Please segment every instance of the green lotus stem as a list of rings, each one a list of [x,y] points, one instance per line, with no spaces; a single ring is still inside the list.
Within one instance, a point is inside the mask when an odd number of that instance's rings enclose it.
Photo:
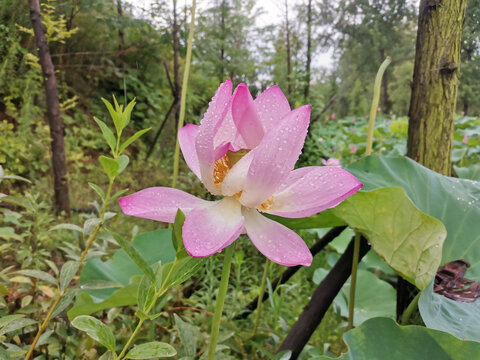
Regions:
[[[217,297],[214,316],[212,324],[211,334],[207,357],[208,360],[214,360],[215,357],[216,347],[218,340],[219,331],[220,323],[229,282],[231,264],[234,250],[234,245],[232,244],[226,248],[223,264],[220,286]]]
[[[400,321],[401,325],[407,325],[410,318],[415,309],[418,307],[419,297],[420,299],[421,292],[419,292],[410,303],[403,313]]]
[[[192,2],[190,26],[188,38],[187,49],[183,79],[181,93],[181,99],[179,119],[178,124],[177,131],[177,135],[180,130],[184,124],[186,101],[187,88],[191,62],[193,38],[194,32],[195,18],[196,0],[193,0]],[[179,141],[177,136],[174,155],[174,166],[172,182],[172,187],[176,189],[178,176],[179,168],[179,164],[180,148]]]
[[[381,82],[385,71],[388,66],[392,61],[392,58],[388,56],[381,65],[377,73],[374,85],[373,97],[371,105],[369,121],[368,128],[367,141],[365,155],[367,156],[371,155],[372,149],[373,140],[374,128],[379,101],[380,96]]]
[[[361,237],[360,233],[356,232],[354,240],[354,247],[352,264],[351,281],[350,286],[349,309],[348,325],[348,329],[352,329],[354,321],[354,311],[355,295],[357,275],[358,263],[359,258],[360,242],[360,237]]]
[[[253,337],[255,335],[258,328],[260,318],[261,314],[262,305],[263,301],[263,297],[266,289],[266,282],[270,264],[270,260],[266,259],[264,270],[261,282],[260,292],[258,296],[257,306],[256,311],[256,315],[254,325],[251,336]]]

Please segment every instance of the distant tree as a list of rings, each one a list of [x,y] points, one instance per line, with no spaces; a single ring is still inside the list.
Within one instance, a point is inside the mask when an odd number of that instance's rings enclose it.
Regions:
[[[55,204],[57,212],[65,211],[70,216],[69,190],[68,186],[67,171],[65,163],[65,149],[63,135],[63,124],[61,116],[59,99],[54,68],[45,36],[46,30],[42,22],[39,0],[29,0],[29,4],[30,16],[34,32],[39,55],[39,61],[41,65],[43,76],[46,96],[47,108],[47,115],[49,123],[51,139],[52,163],[54,179]]]

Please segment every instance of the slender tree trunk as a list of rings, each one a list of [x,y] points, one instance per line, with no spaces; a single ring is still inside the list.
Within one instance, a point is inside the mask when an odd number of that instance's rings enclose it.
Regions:
[[[461,40],[466,4],[466,0],[420,0],[415,61],[413,83],[409,114],[409,123],[407,155],[430,169],[445,175],[451,175],[451,155],[453,144],[454,118],[459,80],[459,75]]]
[[[307,103],[309,96],[310,91],[311,69],[311,50],[312,46],[311,42],[312,20],[312,13],[311,9],[312,5],[312,0],[308,0],[307,15],[307,44],[306,75],[305,83],[304,98],[304,102]]]
[[[121,23],[123,15],[123,12],[121,0],[117,0],[117,12],[119,23],[118,29],[119,43],[118,48],[121,52],[124,49],[125,45],[125,38]]]
[[[54,180],[55,204],[57,213],[64,211],[70,216],[69,189],[68,191],[67,171],[65,163],[65,152],[63,136],[63,125],[62,121],[54,68],[49,51],[45,34],[45,28],[43,25],[40,10],[39,0],[29,0],[29,5],[30,17],[32,24],[39,53],[39,59],[42,70],[46,95],[47,114],[49,123],[51,139],[52,161]]]
[[[386,114],[390,112],[391,108],[391,103],[388,90],[388,71],[385,71],[385,72],[382,78],[382,98],[381,102],[382,112]],[[380,53],[380,57],[382,62],[384,61],[386,57],[385,50],[381,49]]]
[[[222,0],[221,7],[221,30],[220,61],[220,66],[219,81],[223,83],[225,68],[224,70],[225,52],[225,42],[226,36],[225,19],[226,5],[225,0]]]
[[[178,101],[181,91],[180,75],[179,56],[179,40],[178,33],[177,10],[177,0],[173,0],[173,25],[172,30],[173,50],[174,56],[173,60],[174,66],[174,82],[175,92],[174,96]]]
[[[287,70],[287,85],[288,99],[292,106],[293,99],[292,94],[291,72],[291,54],[290,33],[289,21],[288,12],[288,3],[289,2],[285,1],[285,8],[286,34],[286,38]]]

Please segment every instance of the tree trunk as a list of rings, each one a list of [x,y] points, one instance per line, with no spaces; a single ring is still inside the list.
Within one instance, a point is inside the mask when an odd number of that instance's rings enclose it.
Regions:
[[[120,52],[125,48],[125,38],[124,33],[122,27],[122,22],[123,12],[121,0],[117,0],[117,13],[119,22],[118,31],[119,39],[119,43],[118,48]]]
[[[180,75],[179,56],[179,44],[178,29],[176,1],[177,0],[173,0],[173,25],[172,32],[173,48],[174,56],[173,60],[174,64],[174,83],[175,91],[174,96],[178,101],[181,91]]]
[[[225,53],[226,29],[225,25],[226,5],[225,0],[222,0],[221,7],[221,20],[220,18],[221,25],[221,29],[220,62],[220,72],[219,81],[222,82],[224,81],[224,76],[225,68],[224,70]]]
[[[451,175],[451,154],[453,146],[454,118],[459,80],[459,75],[461,40],[466,4],[466,0],[420,0],[413,84],[409,114],[409,122],[407,155],[430,169],[445,175]]]
[[[55,205],[57,213],[64,211],[70,216],[69,190],[68,189],[67,172],[65,162],[65,152],[63,136],[63,125],[62,121],[54,68],[49,51],[45,34],[45,28],[43,25],[40,10],[39,0],[29,0],[29,5],[30,17],[32,24],[39,53],[39,59],[42,70],[46,95],[47,114],[49,123],[51,140],[52,160],[54,180],[55,201]]]
[[[287,70],[287,86],[288,100],[292,106],[293,100],[292,93],[291,72],[291,52],[290,35],[290,31],[288,13],[288,3],[289,2],[285,1],[285,8],[286,34],[286,38]]]
[[[391,103],[388,91],[388,73],[386,70],[382,78],[382,99],[381,103],[382,111],[383,113],[387,114],[390,112],[391,108]],[[382,62],[384,61],[386,57],[385,50],[381,48],[380,54],[380,58]]]
[[[312,14],[311,10],[312,0],[308,0],[307,15],[307,45],[306,74],[304,96],[304,102],[307,103],[309,96],[310,87],[311,73],[311,41],[312,19]]]

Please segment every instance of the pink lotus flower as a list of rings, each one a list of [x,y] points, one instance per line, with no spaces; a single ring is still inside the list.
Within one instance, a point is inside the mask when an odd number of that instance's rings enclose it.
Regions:
[[[286,266],[311,265],[312,256],[304,241],[292,230],[261,215],[265,213],[292,218],[307,217],[335,206],[363,186],[353,175],[338,167],[307,167],[294,170],[294,166],[301,152],[309,124],[310,106],[303,106],[291,111],[288,102],[280,89],[274,86],[263,92],[254,101],[246,85],[240,84],[232,95],[232,82],[228,80],[220,86],[210,104],[199,126],[188,124],[179,133],[179,141],[186,163],[212,194],[224,196],[221,200],[209,202],[173,188],[159,187],[148,188],[119,199],[124,214],[173,223],[178,207],[185,213],[186,217],[182,232],[186,252],[194,257],[205,257],[220,251],[235,241],[242,233],[246,233],[259,251],[272,261]]]
[[[468,144],[469,138],[467,135],[465,135],[462,140],[462,141],[464,144]]]
[[[357,151],[357,145],[355,144],[353,144],[350,149],[350,153],[353,154],[355,154]]]

